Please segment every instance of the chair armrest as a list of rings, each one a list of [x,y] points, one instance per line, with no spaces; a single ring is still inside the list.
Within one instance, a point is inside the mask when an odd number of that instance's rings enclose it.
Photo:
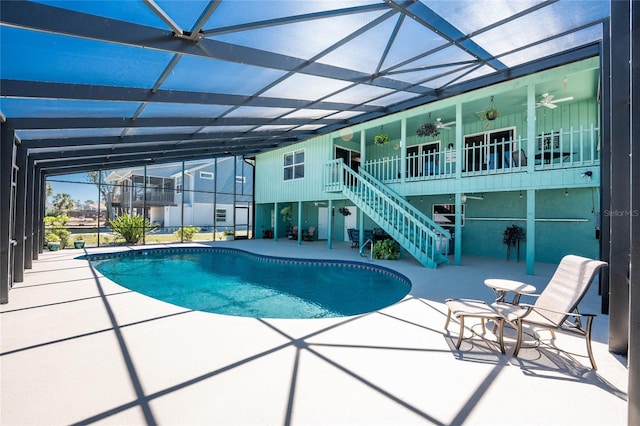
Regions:
[[[528,308],[528,309],[527,313],[533,309],[555,313],[572,316],[577,318],[582,317],[595,317],[598,315],[594,314],[584,314],[586,313],[581,314],[577,312],[571,312],[573,313],[552,310],[552,309],[537,307],[533,305],[525,304],[518,305],[524,308]]]

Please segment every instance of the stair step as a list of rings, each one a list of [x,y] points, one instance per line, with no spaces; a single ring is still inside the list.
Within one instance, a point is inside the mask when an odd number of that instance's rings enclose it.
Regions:
[[[382,183],[363,175],[358,175],[355,185],[345,185],[343,191],[361,210],[375,221],[381,227],[399,242],[404,249],[415,257],[422,264],[426,267],[436,267],[441,264],[448,264],[448,258],[435,251],[433,260],[428,257],[432,250],[427,241],[421,240],[416,241],[415,225],[407,224],[407,220],[413,224],[418,224],[432,230],[437,229],[435,224],[425,215],[421,216],[411,210],[404,199],[396,195]],[[382,192],[384,196],[377,196],[364,187],[373,188]],[[389,202],[383,197],[388,197],[395,206],[389,212],[388,208]],[[408,211],[409,214],[399,216],[394,209]],[[354,174],[351,170],[344,168],[345,173]]]

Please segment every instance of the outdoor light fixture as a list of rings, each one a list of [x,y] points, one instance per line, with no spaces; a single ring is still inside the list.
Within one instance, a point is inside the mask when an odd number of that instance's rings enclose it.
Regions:
[[[479,200],[484,200],[483,196],[471,195],[462,194],[461,199],[462,199],[462,203],[465,204],[468,199]]]
[[[589,181],[591,180],[593,173],[592,171],[585,171],[585,172],[581,174],[581,177],[585,178]]]

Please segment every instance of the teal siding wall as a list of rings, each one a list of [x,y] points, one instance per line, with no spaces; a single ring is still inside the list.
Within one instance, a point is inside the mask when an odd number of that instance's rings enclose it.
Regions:
[[[566,196],[564,190],[542,190],[536,192],[536,230],[535,234],[536,252],[536,261],[541,262],[557,263],[563,256],[570,253],[595,258],[599,255],[599,243],[595,236],[595,213],[598,209],[598,194],[595,188],[569,189]],[[526,230],[526,195],[523,191],[521,199],[519,191],[504,192],[483,194],[484,200],[469,199],[465,205],[465,219],[461,237],[463,254],[470,255],[506,258],[507,248],[502,242],[503,233],[507,226],[517,225]],[[411,196],[409,202],[431,218],[433,204],[447,204],[455,202],[448,196]],[[525,243],[521,246],[520,261],[525,261],[526,250]],[[512,250],[511,259],[516,261],[516,253]],[[559,219],[564,221],[545,221],[548,219],[555,220]]]
[[[482,194],[485,200],[469,199],[465,207],[466,220],[461,234],[462,254],[506,258],[506,248],[501,239],[506,227],[515,224],[526,228],[526,189],[536,189],[536,214],[535,244],[536,261],[556,263],[567,253],[598,257],[599,243],[595,236],[595,212],[600,211],[597,205],[600,182],[599,165],[590,151],[583,159],[577,143],[571,144],[568,132],[573,131],[574,138],[591,137],[597,142],[599,138],[599,104],[595,98],[577,102],[571,101],[561,103],[554,109],[543,107],[536,108],[535,135],[527,135],[528,127],[526,104],[511,111],[501,109],[500,98],[515,90],[527,93],[527,84],[538,84],[544,77],[529,76],[522,79],[435,102],[315,138],[284,148],[258,155],[256,159],[256,219],[257,235],[262,236],[262,228],[270,229],[274,203],[278,203],[278,210],[287,205],[292,206],[294,223],[298,218],[298,201],[302,201],[302,229],[318,225],[318,210],[313,202],[332,200],[335,210],[333,230],[335,241],[343,241],[344,217],[336,212],[340,207],[351,203],[339,194],[323,192],[324,162],[334,158],[334,145],[360,152],[365,161],[399,158],[407,147],[439,141],[441,149],[461,141],[456,141],[456,126],[440,130],[438,137],[417,137],[416,130],[421,124],[439,117],[438,111],[448,111],[449,120],[458,103],[464,108],[476,108],[480,100],[493,96],[501,115],[494,121],[468,119],[470,111],[462,111],[467,120],[460,123],[462,136],[513,128],[515,141],[522,140],[522,149],[527,150],[527,143],[536,144],[539,134],[563,132],[563,151],[578,156],[573,168],[552,167],[531,173],[524,169],[516,173],[495,173],[482,176],[437,178],[401,183],[389,183],[390,187],[430,217],[433,203],[451,204],[455,193]],[[283,154],[300,149],[305,149],[305,179],[283,181]],[[597,74],[598,60],[593,59],[565,68],[574,71],[582,66]],[[391,140],[385,146],[373,144],[374,135],[385,132]],[[282,238],[287,227],[277,210],[275,215]],[[545,78],[562,78],[564,71],[552,70]],[[363,227],[368,230],[378,225],[365,216]],[[557,99],[570,95],[569,86],[566,93],[554,93]],[[406,124],[405,142],[401,140],[402,123]],[[592,172],[592,180],[586,180],[582,174],[586,171]],[[521,246],[521,261],[525,262],[526,248]],[[361,153],[361,141],[364,135],[365,150]],[[585,144],[584,150],[599,149]],[[530,166],[535,159],[528,158]],[[395,179],[395,170],[390,178]]]
[[[599,197],[598,192],[595,188],[568,189],[566,197],[565,190],[540,191],[536,197],[536,217],[544,219],[580,218],[588,220],[584,222],[553,222],[537,221],[536,226],[536,260],[544,262],[557,262],[565,255],[570,253],[595,258],[599,257],[599,243],[595,236],[595,212],[598,211],[597,202]]]
[[[333,157],[333,148],[330,136],[326,135],[314,138],[298,144],[257,155],[255,193],[256,203],[302,201],[317,201],[326,200],[328,196],[322,189],[324,164]],[[305,150],[305,175],[303,179],[284,181],[283,168],[284,154],[301,149]]]

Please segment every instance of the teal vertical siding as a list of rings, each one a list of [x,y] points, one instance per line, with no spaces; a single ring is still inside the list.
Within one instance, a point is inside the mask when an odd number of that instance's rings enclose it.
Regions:
[[[595,98],[577,102],[571,101],[561,103],[554,109],[539,107],[535,109],[535,124],[529,123],[526,104],[512,110],[501,109],[499,93],[511,91],[517,85],[539,98],[538,83],[543,77],[528,76],[518,80],[425,105],[315,138],[287,147],[256,156],[256,225],[258,234],[270,224],[270,213],[276,201],[280,208],[291,204],[294,219],[298,218],[298,201],[302,201],[299,227],[305,229],[318,223],[318,210],[313,201],[337,200],[332,204],[336,211],[349,202],[339,193],[323,192],[324,163],[334,158],[334,145],[358,152],[368,161],[395,159],[396,166],[407,147],[439,141],[441,149],[464,142],[464,136],[506,129],[514,129],[514,140],[537,148],[537,137],[545,132],[563,133],[563,151],[579,156],[577,145],[569,145],[569,132],[573,130],[575,138],[579,129],[594,129],[597,146],[599,122],[599,104]],[[461,243],[462,254],[506,258],[506,246],[501,242],[505,227],[515,224],[527,228],[527,190],[535,190],[535,236],[535,261],[556,263],[567,253],[597,258],[599,243],[595,236],[595,213],[600,210],[597,205],[599,180],[598,164],[590,151],[589,156],[575,161],[584,161],[580,167],[568,168],[557,167],[534,172],[534,158],[528,158],[530,168],[517,173],[499,173],[470,177],[452,174],[448,179],[428,179],[401,183],[393,170],[389,186],[430,217],[433,204],[453,204],[460,193],[483,195],[483,200],[469,199],[465,206],[465,223],[455,240]],[[430,111],[461,110],[493,95],[501,115],[494,121],[469,119],[449,129],[442,129],[437,137],[420,137],[415,133],[421,123],[436,120],[436,114],[431,118]],[[283,181],[283,155],[301,149],[305,150],[305,179]],[[553,75],[561,79],[566,71],[588,69],[598,72],[598,60],[594,58],[556,70],[547,71],[544,78]],[[344,216],[335,213],[332,233],[336,242],[343,239]],[[373,140],[377,133],[386,133],[391,140],[383,146],[374,145]],[[287,228],[276,211],[281,237]],[[521,248],[521,262],[526,263],[527,248],[524,243]],[[378,226],[365,216],[364,227],[369,229]],[[566,93],[553,93],[557,99],[572,95],[569,87]],[[593,173],[592,181],[585,180],[582,174],[587,170]],[[401,141],[402,129],[406,124],[406,139]],[[366,141],[365,152],[361,151],[361,137]],[[534,156],[534,149],[528,151],[528,155]],[[456,141],[456,134],[463,138]]]
[[[257,155],[255,193],[256,203],[274,202],[309,201],[317,201],[326,200],[328,196],[323,190],[323,175],[325,162],[333,158],[333,145],[329,135],[314,138],[298,144]],[[305,175],[303,179],[285,181],[283,175],[283,157],[285,153],[296,151],[301,149],[305,150]]]

